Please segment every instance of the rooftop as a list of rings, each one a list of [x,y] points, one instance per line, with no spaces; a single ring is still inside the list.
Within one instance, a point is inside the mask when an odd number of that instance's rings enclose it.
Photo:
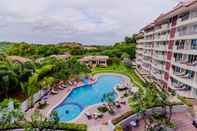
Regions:
[[[86,56],[82,58],[81,57],[80,61],[84,61],[95,60],[105,60],[109,59],[109,56]]]
[[[27,58],[19,56],[9,56],[7,57],[13,61],[16,61],[22,63],[29,61],[32,61],[28,58]]]
[[[66,52],[64,54],[60,54],[52,55],[50,56],[53,57],[60,58],[67,59],[71,57],[70,53]]]

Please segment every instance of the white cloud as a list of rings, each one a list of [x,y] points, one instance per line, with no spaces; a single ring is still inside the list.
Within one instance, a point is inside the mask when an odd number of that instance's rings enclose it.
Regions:
[[[1,0],[0,3],[0,40],[15,41],[26,41],[33,42],[50,43],[66,41],[76,41],[85,43],[100,44],[111,44],[122,39],[126,35],[130,35],[136,32],[143,26],[148,23],[161,13],[166,11],[173,7],[177,1],[175,0],[139,0],[137,1],[129,0],[63,0]]]

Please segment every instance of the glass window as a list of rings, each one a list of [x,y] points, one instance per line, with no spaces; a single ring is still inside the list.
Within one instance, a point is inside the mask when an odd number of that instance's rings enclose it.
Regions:
[[[197,49],[197,39],[193,39],[191,45],[191,49]]]

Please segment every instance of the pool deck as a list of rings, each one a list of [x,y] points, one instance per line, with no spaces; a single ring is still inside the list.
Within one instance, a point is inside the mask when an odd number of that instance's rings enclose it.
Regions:
[[[102,125],[105,126],[108,121],[120,115],[125,112],[129,111],[130,109],[128,105],[129,104],[121,105],[121,108],[118,108],[114,110],[116,112],[112,115],[108,113],[106,113],[102,114],[104,115],[103,118],[95,119],[97,120],[93,119],[88,120],[86,116],[83,114],[86,112],[92,113],[96,113],[97,111],[97,107],[101,104],[97,104],[88,107],[82,111],[80,115],[75,119],[69,122],[80,123],[84,123],[88,125],[88,128],[92,128],[96,126],[97,126],[101,127]],[[61,103],[68,95],[74,88],[78,88],[70,86],[62,90],[60,90],[58,94],[54,95],[49,95],[47,100],[48,104],[48,106],[43,109],[37,109],[38,104],[35,104],[33,108],[27,111],[25,116],[27,120],[31,120],[31,116],[33,113],[34,112],[40,112],[44,117],[48,117],[53,109]],[[132,86],[132,83],[130,83],[130,79],[126,76],[120,74],[110,73],[98,73],[93,77],[97,79],[99,76],[104,75],[117,75],[123,77],[123,83],[129,85],[132,90],[136,91],[136,88]],[[119,98],[124,94],[117,92],[119,97],[118,96],[117,100],[123,100],[127,102],[127,98]],[[78,83],[78,87],[83,84],[82,83]],[[92,82],[91,84],[93,84]]]

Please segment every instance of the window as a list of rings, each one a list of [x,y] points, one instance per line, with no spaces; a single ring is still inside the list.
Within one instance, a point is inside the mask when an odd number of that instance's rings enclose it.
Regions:
[[[191,18],[193,18],[197,17],[197,10],[193,10],[195,11],[192,11],[190,15],[191,15]]]
[[[193,39],[195,40],[192,40],[191,45],[191,49],[193,49],[197,50],[197,39]]]
[[[182,22],[183,21],[190,19],[189,18],[189,12],[185,13],[180,16]]]

